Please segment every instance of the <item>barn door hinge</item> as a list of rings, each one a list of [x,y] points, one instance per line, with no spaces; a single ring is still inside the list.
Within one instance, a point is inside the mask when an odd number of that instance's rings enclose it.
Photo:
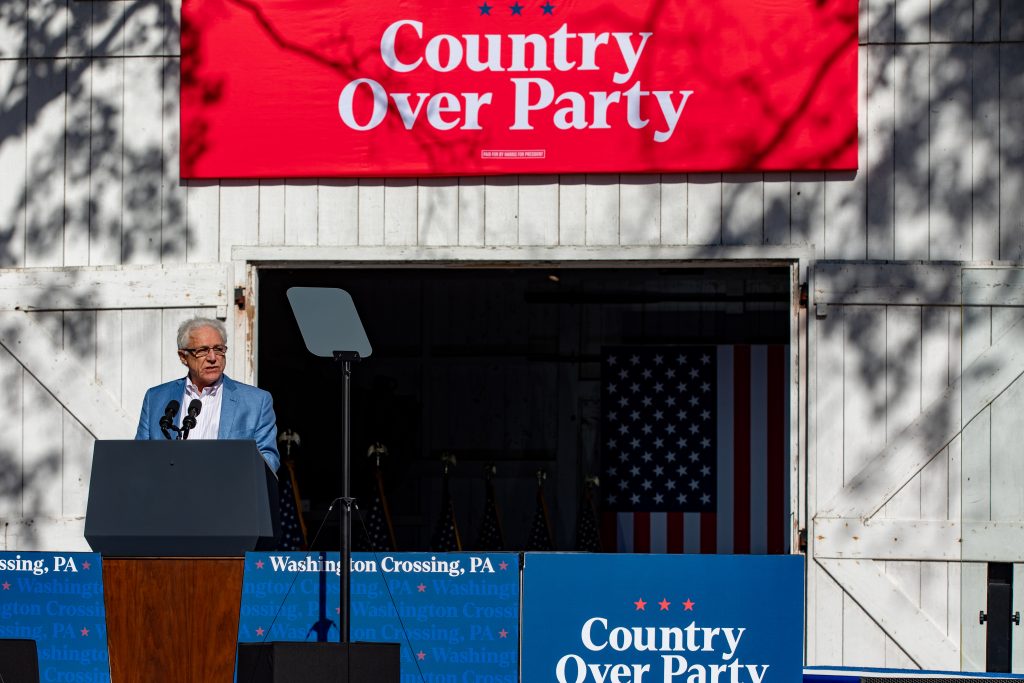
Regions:
[[[246,300],[245,291],[243,287],[236,287],[234,290],[234,302],[236,306],[239,310],[244,310],[246,306]]]

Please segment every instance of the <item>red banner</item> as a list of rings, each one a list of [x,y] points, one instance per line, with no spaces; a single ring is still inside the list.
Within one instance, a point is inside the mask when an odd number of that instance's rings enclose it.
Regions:
[[[849,170],[857,166],[857,0],[404,0],[379,3],[350,0],[184,0],[182,11],[181,176],[187,178],[246,177],[407,176],[554,173]]]

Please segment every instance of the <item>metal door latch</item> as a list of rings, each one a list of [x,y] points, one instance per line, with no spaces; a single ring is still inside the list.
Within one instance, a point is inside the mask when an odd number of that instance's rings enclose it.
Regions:
[[[1013,613],[1010,619],[1011,622],[1018,626],[1021,624],[1021,615],[1019,611]],[[983,611],[979,611],[979,624],[985,624],[988,620],[988,615]]]

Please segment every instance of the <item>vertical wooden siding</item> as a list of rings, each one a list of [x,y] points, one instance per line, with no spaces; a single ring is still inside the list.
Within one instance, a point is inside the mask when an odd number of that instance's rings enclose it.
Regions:
[[[821,173],[563,176],[398,180],[347,179],[179,182],[177,174],[180,3],[173,0],[126,0],[96,3],[73,0],[6,0],[0,4],[0,266],[13,267],[228,261],[233,245],[698,245],[811,244],[820,259],[1022,260],[1024,250],[1024,3],[998,0],[861,0],[860,171],[856,174]],[[814,324],[817,367],[812,370],[816,499],[828,499],[856,464],[959,374],[959,315],[946,308],[880,306],[832,313]],[[73,519],[82,515],[90,436],[12,356],[1,350],[0,455],[13,466],[0,468],[0,497],[0,517]],[[145,387],[178,374],[169,342],[176,323],[191,310],[36,313],[59,345],[72,350],[130,413],[135,411]],[[808,663],[906,665],[906,657],[828,575],[812,567],[809,578]],[[885,507],[883,515],[958,518],[961,458],[958,438]],[[950,634],[959,633],[959,564],[888,562],[885,571]],[[71,537],[40,533],[20,546],[65,547]]]
[[[893,437],[906,427],[959,376],[961,364],[961,313],[959,307],[933,306],[851,305],[829,306],[827,316],[817,320],[812,338],[816,397],[810,411],[815,436],[809,446],[812,460],[811,511],[832,497]],[[817,563],[810,562],[807,594],[815,616],[808,626],[808,663],[913,668],[917,666],[880,627]],[[940,452],[887,503],[878,515],[883,518],[941,520],[960,520],[960,437]],[[960,639],[960,565],[947,562],[881,561],[884,573],[954,641]]]
[[[855,174],[778,174],[604,175],[381,180],[178,181],[178,4],[172,0],[130,0],[95,4],[73,0],[8,0],[0,17],[0,85],[4,108],[0,155],[5,181],[0,188],[0,263],[12,266],[229,261],[231,245],[708,245],[814,244],[819,257],[848,259],[1018,260],[1024,257],[1024,125],[1017,114],[1024,96],[1023,49],[1019,4],[992,0],[867,0],[862,3],[862,45],[860,51],[860,171]]]

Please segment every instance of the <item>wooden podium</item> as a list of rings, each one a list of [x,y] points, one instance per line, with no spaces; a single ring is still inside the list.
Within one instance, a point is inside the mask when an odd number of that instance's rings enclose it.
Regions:
[[[104,558],[103,573],[111,678],[113,683],[232,683],[233,679],[244,564],[244,558]]]

